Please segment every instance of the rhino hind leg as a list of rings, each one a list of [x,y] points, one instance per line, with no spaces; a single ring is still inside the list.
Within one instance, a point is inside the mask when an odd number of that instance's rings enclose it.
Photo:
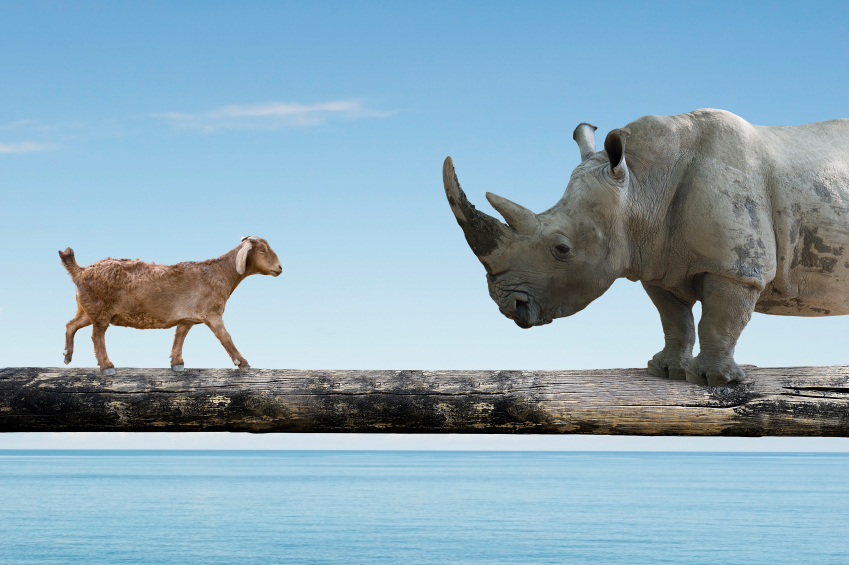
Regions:
[[[659,287],[643,283],[643,287],[659,312],[664,333],[665,347],[648,362],[648,371],[652,374],[659,377],[681,380],[686,379],[686,368],[693,359],[692,353],[696,336],[694,320],[692,312],[693,303],[684,302],[670,292]]]
[[[700,353],[689,365],[686,370],[686,378],[688,382],[711,386],[719,386],[734,381],[742,381],[746,375],[733,359],[734,351],[738,338],[749,321],[760,293],[756,288],[718,275],[707,274],[704,278],[700,295],[702,306],[702,316],[698,326]]]

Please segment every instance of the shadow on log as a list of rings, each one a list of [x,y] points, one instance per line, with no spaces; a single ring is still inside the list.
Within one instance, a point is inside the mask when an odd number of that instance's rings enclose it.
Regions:
[[[168,431],[307,432],[480,433],[748,436],[849,436],[849,367],[747,368],[750,382],[720,387],[706,387],[653,377],[644,368],[579,371],[337,371],[193,369],[179,374],[167,369],[119,369],[117,376],[104,377],[95,369],[37,368],[0,368],[0,432],[118,431],[131,432]]]

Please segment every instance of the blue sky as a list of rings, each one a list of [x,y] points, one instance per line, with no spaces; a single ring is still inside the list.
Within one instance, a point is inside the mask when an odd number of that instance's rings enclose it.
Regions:
[[[849,84],[849,10],[844,3],[713,2],[708,5],[664,2],[582,3],[433,2],[429,3],[44,2],[0,4],[0,187],[3,197],[0,297],[0,362],[4,366],[53,366],[61,364],[64,324],[75,314],[74,289],[55,252],[71,245],[82,265],[111,255],[169,263],[215,257],[234,247],[242,234],[265,236],[284,262],[284,276],[248,278],[229,300],[225,321],[236,345],[253,366],[282,368],[561,369],[640,367],[663,345],[658,315],[639,285],[621,280],[584,312],[525,332],[503,317],[487,294],[483,270],[466,245],[446,203],[441,183],[441,161],[451,154],[466,193],[482,209],[494,214],[482,195],[490,190],[540,212],[558,200],[580,155],[570,135],[580,121],[598,125],[598,137],[645,114],[669,115],[706,107],[727,109],[759,125],[791,125],[849,116],[845,103]],[[846,318],[786,318],[756,314],[737,345],[737,361],[764,366],[846,364],[846,348],[834,346],[849,328]],[[117,366],[167,367],[173,332],[112,328],[107,332],[108,353]],[[183,351],[188,367],[229,367],[228,357],[207,328],[193,330]],[[79,332],[73,366],[95,365],[88,328]],[[36,445],[44,436],[8,436],[0,442]]]

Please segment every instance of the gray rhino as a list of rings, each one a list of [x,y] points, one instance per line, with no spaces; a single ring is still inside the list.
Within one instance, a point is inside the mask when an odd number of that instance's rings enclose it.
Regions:
[[[726,111],[705,109],[674,116],[646,116],[607,134],[603,151],[595,152],[594,126],[582,122],[573,133],[583,159],[573,172],[562,199],[540,215],[490,192],[486,197],[508,225],[473,208],[460,187],[450,156],[444,161],[443,180],[449,204],[471,248],[486,269],[489,292],[503,314],[525,329],[579,312],[621,277],[640,282],[660,313],[666,346],[647,363],[652,375],[714,386],[745,378],[733,357],[735,346],[753,311],[774,315],[821,316],[849,314],[849,120],[843,119],[790,127],[757,127]],[[696,332],[691,308],[698,299],[703,305],[698,330],[701,353],[692,358]]]

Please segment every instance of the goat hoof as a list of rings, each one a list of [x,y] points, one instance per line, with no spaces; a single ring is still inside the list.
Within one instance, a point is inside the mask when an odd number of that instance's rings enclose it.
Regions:
[[[113,368],[108,368],[101,371],[103,376],[111,376],[116,374],[116,370]]]
[[[183,364],[178,364],[176,365],[172,365],[171,369],[177,372],[181,372],[185,370]]]
[[[65,358],[64,360],[64,364],[67,365],[70,363],[70,359]]]
[[[251,368],[249,364],[246,361],[245,363],[239,366],[239,370],[245,371],[243,370],[248,370]]]

